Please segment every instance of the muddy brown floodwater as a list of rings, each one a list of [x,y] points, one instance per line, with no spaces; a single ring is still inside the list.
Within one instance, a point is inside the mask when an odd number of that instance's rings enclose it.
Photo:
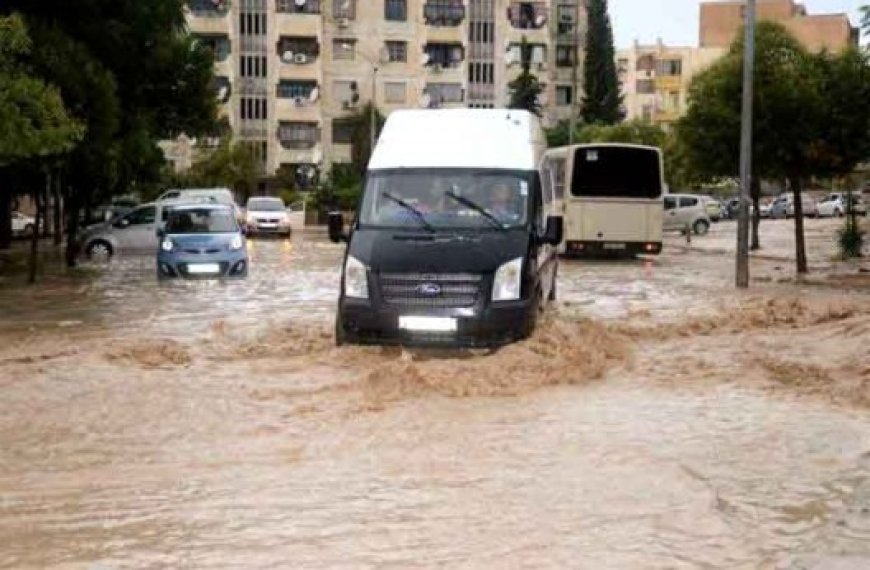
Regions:
[[[730,289],[730,257],[675,248],[654,261],[564,263],[559,279],[560,300],[532,339],[495,352],[333,347],[331,333],[340,250],[319,240],[255,242],[253,275],[243,283],[156,284],[151,259],[118,260],[85,276],[51,278],[35,290],[6,286],[0,296],[0,568],[218,567],[233,568],[417,568],[421,567],[870,569],[870,298],[864,291],[778,282],[782,269],[775,261],[756,263],[756,274],[764,277],[747,296]]]

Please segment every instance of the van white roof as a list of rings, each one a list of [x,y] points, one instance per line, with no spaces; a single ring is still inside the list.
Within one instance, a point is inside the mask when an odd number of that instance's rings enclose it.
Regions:
[[[538,118],[527,111],[500,109],[450,109],[446,110],[398,110],[389,115],[369,164],[369,169],[434,168],[479,168],[525,170],[535,170],[546,147],[545,137]]]

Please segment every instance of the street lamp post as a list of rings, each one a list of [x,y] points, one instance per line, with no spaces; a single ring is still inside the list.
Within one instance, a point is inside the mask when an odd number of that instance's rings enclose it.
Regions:
[[[741,288],[749,288],[749,204],[750,200],[749,191],[752,174],[752,138],[755,43],[756,0],[748,0],[746,7],[744,59],[743,78],[740,165],[740,194],[738,216],[737,247],[736,260],[736,287]]]

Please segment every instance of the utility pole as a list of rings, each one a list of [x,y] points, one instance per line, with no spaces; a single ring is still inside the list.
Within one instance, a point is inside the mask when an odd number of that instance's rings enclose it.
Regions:
[[[746,33],[744,55],[743,84],[741,133],[740,164],[740,189],[738,219],[736,263],[736,287],[744,289],[749,287],[749,210],[750,198],[749,194],[752,175],[752,154],[753,94],[755,43],[756,0],[747,0],[746,8],[745,29]]]
[[[578,71],[580,35],[579,36],[580,20],[580,0],[575,0],[575,6],[574,21],[572,33],[573,54],[572,69],[572,90],[571,113],[569,121],[569,144],[574,145],[574,134],[576,129],[577,113],[577,101],[579,97],[578,80]]]

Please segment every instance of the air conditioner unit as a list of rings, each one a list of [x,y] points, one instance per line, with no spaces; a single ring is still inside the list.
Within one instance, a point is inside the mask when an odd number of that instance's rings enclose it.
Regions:
[[[299,53],[295,54],[293,59],[294,63],[299,64],[303,64],[307,62],[308,58],[306,54],[302,53]]]
[[[346,28],[349,26],[350,22],[348,18],[340,18],[336,19],[336,25],[340,28]]]

